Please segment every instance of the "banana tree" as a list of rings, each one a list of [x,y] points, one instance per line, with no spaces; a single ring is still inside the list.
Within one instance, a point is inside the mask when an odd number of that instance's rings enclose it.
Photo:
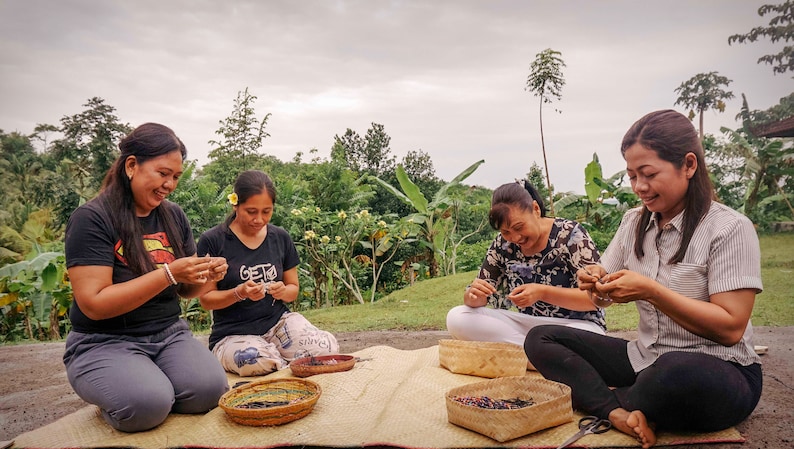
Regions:
[[[30,339],[61,339],[60,322],[67,312],[72,300],[72,292],[65,275],[65,260],[62,252],[44,252],[31,259],[0,267],[0,306],[5,324],[14,321],[8,319],[10,315],[22,314],[22,320],[24,328],[23,334]],[[13,333],[15,329],[4,329],[4,339]]]
[[[790,218],[794,219],[794,210],[790,198],[794,196],[789,192],[784,191],[783,185],[794,177],[794,145],[786,145],[783,140],[776,139],[754,138],[722,126],[721,131],[727,135],[730,141],[725,150],[744,159],[744,170],[743,177],[747,183],[747,189],[745,193],[745,202],[741,211],[752,218],[757,214],[760,206],[781,202],[786,205],[790,214]]]
[[[419,243],[427,249],[427,260],[431,277],[438,276],[439,266],[447,257],[449,247],[452,241],[451,236],[455,229],[455,222],[452,218],[454,207],[454,200],[448,193],[450,188],[458,185],[472,174],[485,160],[480,160],[464,170],[451,181],[441,187],[429,202],[417,185],[409,178],[401,164],[396,169],[396,176],[402,191],[374,175],[369,177],[407,205],[411,206],[416,212],[404,218],[420,227],[417,235]]]

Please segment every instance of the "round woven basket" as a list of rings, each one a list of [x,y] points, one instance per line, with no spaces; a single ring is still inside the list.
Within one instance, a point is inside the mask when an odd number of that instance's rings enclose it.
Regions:
[[[472,375],[481,377],[492,378],[524,375],[527,371],[528,359],[522,347],[514,344],[499,342],[471,341],[448,339],[441,339],[439,343],[439,364],[453,373]]]
[[[309,414],[318,400],[322,392],[320,386],[312,381],[295,378],[284,378],[258,381],[243,385],[227,392],[219,399],[219,406],[226,412],[230,419],[237,423],[250,426],[274,426],[290,422],[301,418]]]
[[[544,429],[572,421],[573,417],[570,387],[564,384],[529,376],[517,376],[493,379],[460,386],[449,390],[446,395],[446,403],[449,422],[490,437],[500,442],[517,438]],[[464,404],[455,400],[454,397],[474,397],[486,396],[492,399],[506,399],[517,398],[527,401],[531,400],[534,404],[527,407],[509,410],[499,409],[488,409]]]
[[[356,362],[355,356],[347,355],[334,354],[336,355],[331,355],[307,357],[294,360],[289,364],[292,374],[298,377],[306,377],[318,374],[346,371],[352,369]]]

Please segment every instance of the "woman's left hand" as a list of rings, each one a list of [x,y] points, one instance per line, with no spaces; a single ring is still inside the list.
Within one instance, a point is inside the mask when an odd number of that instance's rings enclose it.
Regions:
[[[287,292],[286,285],[281,281],[274,281],[269,284],[267,291],[274,299],[281,300],[285,297],[285,293]]]
[[[510,293],[507,297],[516,307],[523,308],[530,307],[536,302],[543,299],[543,291],[546,285],[531,283],[533,284],[524,284],[517,287],[513,290]]]

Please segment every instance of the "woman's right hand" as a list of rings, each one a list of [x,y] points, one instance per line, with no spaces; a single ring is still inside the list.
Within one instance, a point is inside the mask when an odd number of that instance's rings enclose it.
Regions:
[[[594,291],[596,283],[608,273],[601,265],[590,265],[576,271],[577,279],[579,289],[586,291]]]
[[[481,307],[486,305],[488,296],[496,292],[496,288],[485,280],[477,278],[470,285],[466,290],[464,294],[464,304],[470,307]]]
[[[210,274],[210,269],[214,267],[214,263],[210,256],[199,257],[194,255],[177,259],[169,263],[169,268],[174,278],[178,283],[185,284],[196,284],[200,285],[206,283]]]
[[[235,287],[236,290],[241,296],[253,301],[258,301],[264,298],[268,291],[268,283],[258,283],[252,280],[245,281],[246,282]]]
[[[598,307],[603,308],[607,307],[613,303],[607,296],[606,298],[598,291],[597,284],[609,273],[600,265],[590,265],[577,271],[577,281],[579,289],[587,292],[592,303]]]

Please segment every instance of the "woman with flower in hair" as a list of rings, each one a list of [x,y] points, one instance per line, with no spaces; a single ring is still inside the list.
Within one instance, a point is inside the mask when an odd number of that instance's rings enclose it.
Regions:
[[[319,330],[299,313],[290,311],[286,304],[295,301],[299,295],[298,256],[297,250],[287,231],[270,223],[276,200],[276,190],[269,176],[258,169],[241,172],[234,184],[234,192],[228,196],[233,210],[225,222],[206,231],[199,240],[198,253],[224,257],[229,265],[228,275],[213,284],[209,291],[200,296],[201,305],[213,313],[213,325],[209,340],[210,348],[226,370],[242,376],[257,376],[267,374],[287,366],[288,362],[301,357],[325,355],[338,352],[338,342],[330,332]]]
[[[466,289],[463,296],[463,304],[448,311],[447,328],[454,338],[473,341],[506,342],[522,346],[528,330],[542,324],[558,324],[582,329],[603,335],[606,327],[603,311],[592,302],[588,294],[576,288],[576,270],[598,262],[599,254],[587,231],[578,223],[569,219],[547,217],[543,201],[536,189],[524,179],[498,187],[493,193],[489,218],[491,226],[499,232],[487,252],[477,277]]]

